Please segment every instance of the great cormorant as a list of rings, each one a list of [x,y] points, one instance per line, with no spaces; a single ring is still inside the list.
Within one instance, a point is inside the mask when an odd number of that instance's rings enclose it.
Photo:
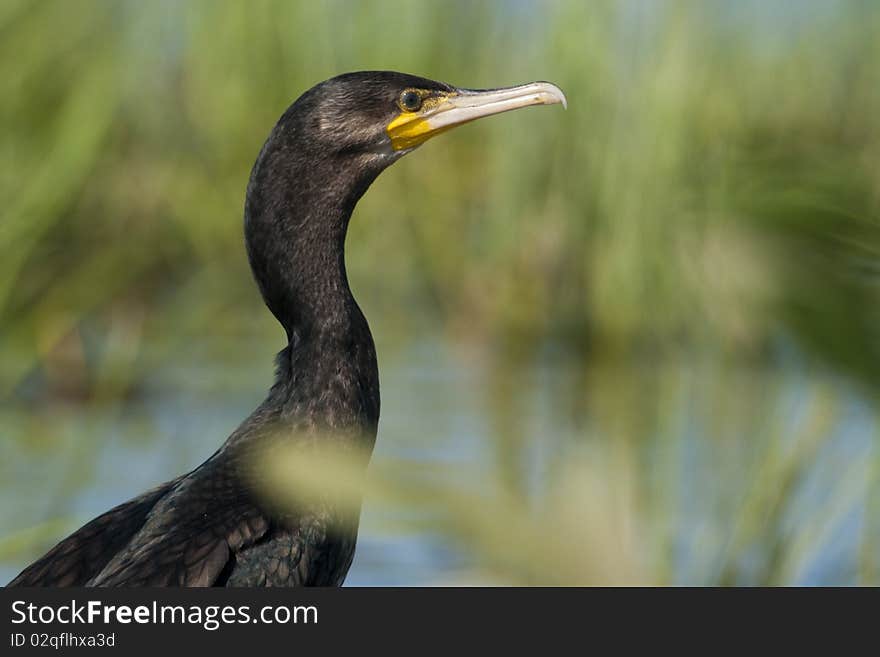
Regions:
[[[258,448],[280,430],[288,441],[316,440],[327,432],[368,451],[374,446],[379,416],[379,382],[374,345],[368,325],[350,290],[344,263],[344,242],[353,207],[377,176],[387,167],[437,133],[474,119],[532,105],[566,103],[560,88],[545,81],[494,90],[469,90],[397,72],[357,72],[334,77],[308,90],[284,112],[259,153],[248,184],[244,212],[246,247],[252,271],[267,305],[286,331],[288,344],[278,357],[276,380],[264,402],[230,436],[218,451],[197,468],[104,513],[59,543],[9,583],[13,586],[250,586],[341,585],[353,560],[359,515],[319,504],[283,513],[262,501],[246,464]]]

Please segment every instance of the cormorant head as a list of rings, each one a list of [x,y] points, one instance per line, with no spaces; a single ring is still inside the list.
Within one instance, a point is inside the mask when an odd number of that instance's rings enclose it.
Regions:
[[[549,82],[536,82],[513,87],[485,90],[460,89],[444,83],[402,73],[383,71],[369,71],[343,74],[316,85],[297,100],[281,120],[281,126],[288,120],[295,120],[294,127],[309,135],[312,145],[325,154],[360,155],[386,166],[432,137],[458,125],[486,116],[534,105],[565,103],[565,97],[559,88]]]
[[[253,271],[268,306],[291,334],[292,326],[341,290],[347,290],[347,284],[336,284],[344,277],[343,246],[349,218],[358,199],[385,168],[433,136],[461,124],[486,116],[533,105],[566,103],[560,88],[543,81],[513,87],[487,90],[460,89],[441,82],[395,72],[355,72],[334,77],[311,88],[288,108],[269,136],[252,170],[245,205],[245,229],[247,249]]]

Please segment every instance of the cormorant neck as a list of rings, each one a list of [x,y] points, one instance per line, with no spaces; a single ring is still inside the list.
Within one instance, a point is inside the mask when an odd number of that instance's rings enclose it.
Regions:
[[[252,270],[268,307],[285,329],[291,341],[345,335],[356,324],[360,325],[365,322],[350,291],[345,268],[344,247],[349,220],[357,202],[381,170],[370,156],[316,154],[308,144],[297,144],[296,139],[273,133],[257,160],[248,187],[245,214],[246,243]]]
[[[355,431],[371,440],[375,437],[379,414],[379,384],[375,349],[368,325],[350,291],[345,267],[344,250],[347,228],[355,205],[379,173],[392,161],[387,153],[335,148],[318,126],[303,118],[294,105],[276,126],[257,159],[249,181],[245,206],[245,237],[250,264],[266,304],[285,329],[289,343],[277,360],[276,381],[265,403],[288,418],[307,416],[312,424],[336,432]]]

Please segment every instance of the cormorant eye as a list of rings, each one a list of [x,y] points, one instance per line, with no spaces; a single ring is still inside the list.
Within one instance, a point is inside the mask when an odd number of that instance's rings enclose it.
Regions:
[[[406,90],[400,95],[399,103],[402,109],[410,112],[414,112],[420,109],[422,102],[421,96],[415,90]]]

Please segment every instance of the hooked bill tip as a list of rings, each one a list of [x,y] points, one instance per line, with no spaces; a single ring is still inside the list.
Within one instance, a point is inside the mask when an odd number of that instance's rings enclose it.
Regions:
[[[552,104],[557,103],[562,105],[563,109],[567,109],[567,100],[563,91],[556,85],[552,83],[543,81],[535,83],[541,90],[541,91],[552,99],[548,104]]]

